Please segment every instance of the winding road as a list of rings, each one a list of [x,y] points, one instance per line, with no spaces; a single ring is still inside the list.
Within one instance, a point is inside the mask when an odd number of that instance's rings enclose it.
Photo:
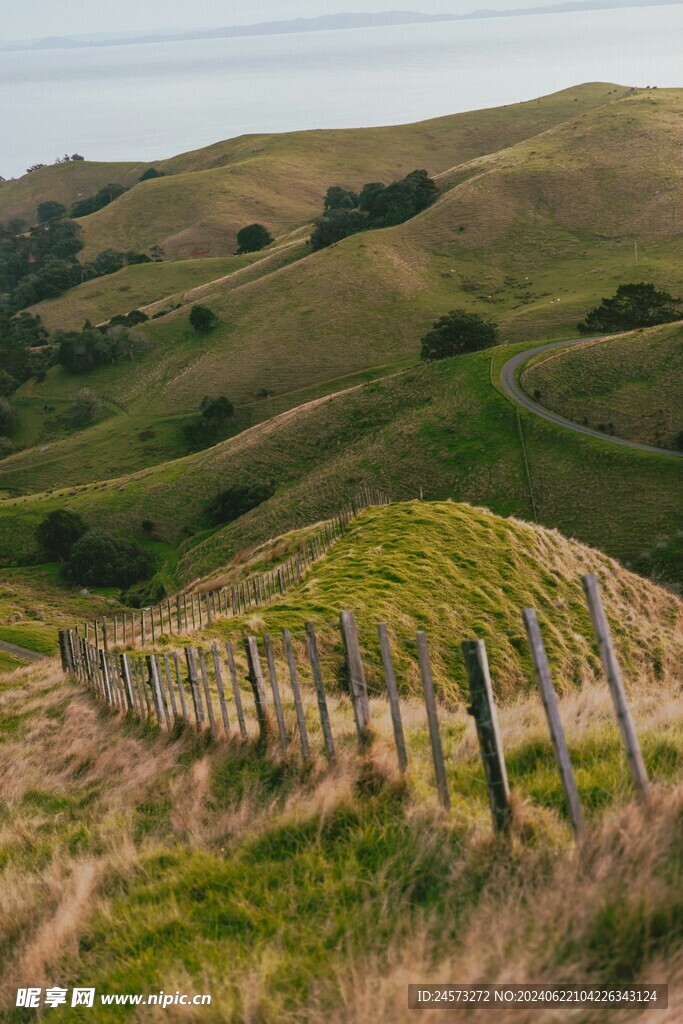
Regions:
[[[504,364],[500,372],[500,383],[504,392],[514,403],[555,424],[570,430],[629,448],[656,454],[683,458],[683,452],[660,448],[617,437],[579,424],[549,410],[533,400],[523,389],[517,378],[517,372],[522,365],[538,353],[567,346],[600,339],[582,337],[576,339],[547,343],[530,348],[515,355]]]

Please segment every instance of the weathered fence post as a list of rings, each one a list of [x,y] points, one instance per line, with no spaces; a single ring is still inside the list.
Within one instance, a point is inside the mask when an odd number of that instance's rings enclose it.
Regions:
[[[614,648],[609,627],[602,603],[598,581],[594,574],[583,577],[583,586],[591,616],[601,658],[611,693],[620,731],[627,754],[638,797],[643,805],[647,805],[649,801],[649,781],[636,731],[630,713],[619,665]]]
[[[216,643],[214,643],[211,649],[221,713],[224,730],[226,737],[229,735],[230,728],[222,678],[219,654]]]
[[[176,677],[176,681],[181,707],[183,717],[185,721],[189,723],[189,720],[183,684],[179,658],[179,657],[176,651],[173,655]]]
[[[249,636],[244,642],[248,663],[248,678],[252,688],[257,716],[259,730],[261,738],[265,740],[270,732],[270,721],[267,709],[267,699],[256,639]]]
[[[378,631],[385,678],[389,699],[391,715],[399,768],[401,772],[405,772],[408,764],[407,752],[401,716],[400,705],[394,670],[387,624],[381,623],[378,626]]]
[[[151,686],[158,725],[163,728],[165,716],[167,713],[162,697],[157,667],[153,655],[148,655],[146,658],[147,668],[149,676],[149,685]]]
[[[523,613],[523,619],[525,624],[533,662],[547,719],[559,772],[569,811],[572,827],[577,838],[583,835],[585,827],[584,816],[560,717],[558,705],[545,649],[541,635],[536,611],[532,608],[526,608]]]
[[[226,651],[236,709],[240,733],[243,739],[248,739],[248,733],[244,716],[238,677],[234,656],[233,648],[231,642],[226,642]]]
[[[302,703],[300,686],[291,638],[290,629],[284,629],[284,645],[290,677],[290,683],[294,700],[303,758],[307,759],[311,756],[304,711]]]
[[[163,656],[163,676],[165,676],[168,693],[170,702],[170,706],[174,722],[178,722],[178,710],[173,689],[173,684],[169,655],[165,653]]]
[[[212,703],[204,653],[203,647],[198,649],[199,660],[206,704],[211,732],[214,737],[217,735],[217,728]]]
[[[335,751],[320,663],[315,628],[311,621],[305,624],[309,652],[321,723],[327,757],[332,762],[335,757]]]
[[[204,715],[200,689],[194,649],[190,647],[186,647],[185,652],[188,671],[188,676],[190,684],[197,727],[201,730],[204,722]]]
[[[351,611],[343,611],[340,617],[340,623],[344,646],[349,680],[349,685],[359,742],[361,746],[365,745],[369,738],[370,711],[366,680],[358,640],[357,630],[354,616]]]
[[[110,706],[115,706],[114,704],[113,695],[105,651],[100,648],[99,655],[100,669],[105,691],[106,698]]]
[[[432,673],[429,657],[427,638],[424,632],[418,632],[417,637],[418,656],[425,700],[432,751],[438,792],[442,806],[447,810],[450,809],[450,797],[438,719],[438,715]]]
[[[287,748],[289,741],[284,718],[272,642],[271,638],[269,634],[265,634],[263,639],[272,691],[278,729],[280,744],[283,750]]]
[[[129,710],[132,711],[135,709],[135,703],[133,693],[128,656],[124,653],[120,657],[121,672],[124,683],[126,698]]]
[[[474,717],[483,761],[494,825],[497,831],[507,832],[511,823],[510,792],[488,663],[485,645],[481,640],[463,642],[462,648],[471,692],[471,705],[468,711]]]

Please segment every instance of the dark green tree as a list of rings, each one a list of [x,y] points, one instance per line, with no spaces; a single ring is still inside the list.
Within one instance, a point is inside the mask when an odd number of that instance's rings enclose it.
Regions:
[[[60,509],[49,513],[41,522],[36,529],[36,539],[42,551],[50,561],[66,561],[69,557],[73,546],[86,532],[88,528],[79,515],[67,509]]]
[[[219,525],[233,521],[255,508],[270,498],[274,492],[274,486],[270,483],[263,482],[254,484],[234,485],[222,491],[209,502],[206,509],[209,520],[214,525]]]
[[[318,220],[311,236],[310,243],[313,250],[318,251],[366,229],[370,226],[366,217],[357,210],[332,210],[328,215]]]
[[[143,182],[165,176],[165,174],[154,167],[150,167],[145,171],[139,179],[140,182]]]
[[[257,223],[242,228],[237,235],[237,241],[238,245],[237,254],[245,254],[262,250],[274,241],[270,233],[264,225]]]
[[[48,200],[39,204],[37,211],[39,224],[44,224],[54,220],[58,220],[66,215],[66,207],[62,204],[53,200]]]
[[[358,194],[339,186],[332,186],[327,191],[324,202],[324,213],[326,214],[333,210],[350,210],[357,209],[359,204],[359,198]]]
[[[602,300],[601,305],[591,310],[583,321],[577,325],[579,332],[584,335],[595,333],[609,333],[654,326],[683,319],[682,299],[676,299],[666,291],[658,290],[652,283],[641,283],[620,285],[614,296]]]
[[[484,320],[480,315],[460,310],[454,310],[434,323],[433,329],[422,338],[421,359],[425,361],[433,361],[487,348],[496,344],[498,340],[498,329],[495,323]]]
[[[18,422],[16,411],[14,407],[5,396],[0,399],[0,435],[11,436],[17,428]]]
[[[217,315],[208,307],[200,305],[193,306],[189,316],[189,321],[194,330],[200,333],[204,333],[208,332],[215,326],[218,321]]]
[[[150,576],[154,565],[151,553],[136,543],[111,532],[99,529],[90,529],[75,542],[70,551],[69,559],[65,562],[62,570],[64,577],[85,586],[118,587],[126,587]]]

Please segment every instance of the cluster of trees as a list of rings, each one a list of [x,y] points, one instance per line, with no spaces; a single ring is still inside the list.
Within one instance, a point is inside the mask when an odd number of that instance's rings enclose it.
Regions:
[[[499,336],[497,324],[485,320],[479,315],[459,309],[449,313],[435,322],[432,329],[421,340],[421,359],[425,361],[434,361],[488,348],[497,344]]]
[[[150,167],[139,177],[139,182],[143,182],[165,176],[165,173],[160,171],[154,167]]]
[[[86,264],[81,264],[76,257],[83,248],[79,224],[64,216],[65,207],[52,199],[39,204],[38,213],[38,224],[29,229],[20,221],[12,221],[6,226],[0,226],[0,304],[10,315],[44,299],[55,298],[70,288],[85,281],[116,272],[126,265],[153,261],[150,256],[133,251],[123,252],[110,249],[104,250]]]
[[[335,185],[326,194],[323,215],[316,223],[311,239],[311,245],[314,250],[322,249],[360,231],[392,226],[402,223],[431,206],[439,196],[438,187],[425,170],[415,170],[402,179],[387,186],[380,182],[367,183],[359,194]]]
[[[36,539],[45,557],[61,563],[61,574],[65,579],[87,586],[127,588],[142,579],[148,578],[153,570],[153,559],[150,552],[136,543],[115,533],[101,529],[89,528],[79,515],[66,509],[50,512],[36,529]]]
[[[675,298],[667,292],[656,288],[654,284],[643,282],[619,286],[614,296],[603,299],[600,305],[591,310],[576,327],[582,335],[609,333],[655,326],[683,319],[683,300]]]
[[[94,195],[78,201],[71,206],[71,218],[80,218],[96,212],[106,207],[128,190],[123,186],[117,183],[108,183]]]
[[[57,157],[54,162],[55,165],[65,164],[69,163],[83,161],[85,158],[80,154],[76,153],[71,155],[66,154],[62,157]],[[38,162],[30,166],[26,170],[27,174],[33,173],[48,166],[47,164]]]
[[[75,375],[85,373],[103,365],[113,365],[126,359],[131,360],[146,350],[150,346],[144,334],[122,325],[96,328],[87,322],[82,330],[57,334],[58,343],[56,359],[68,372]]]
[[[52,353],[48,346],[49,334],[39,318],[24,312],[12,318],[0,302],[0,395],[9,396],[25,381],[33,377],[41,378],[51,364]]]
[[[274,493],[275,489],[273,484],[269,482],[260,482],[243,485],[234,485],[218,493],[207,505],[205,510],[210,524],[217,526],[232,522],[269,499]]]
[[[213,398],[205,396],[200,405],[200,413],[188,421],[183,428],[183,433],[190,450],[200,450],[216,443],[225,436],[227,424],[234,416],[234,407],[231,401],[224,396]]]

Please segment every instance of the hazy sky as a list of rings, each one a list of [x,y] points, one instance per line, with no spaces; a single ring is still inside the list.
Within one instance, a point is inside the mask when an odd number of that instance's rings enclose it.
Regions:
[[[330,13],[367,11],[407,10],[431,13],[466,13],[479,8],[499,9],[548,5],[555,0],[195,0],[194,4],[183,0],[118,0],[114,3],[103,3],[98,0],[0,0],[2,11],[0,38],[7,40],[27,39],[56,34],[108,33],[203,28],[303,17],[314,17]]]

